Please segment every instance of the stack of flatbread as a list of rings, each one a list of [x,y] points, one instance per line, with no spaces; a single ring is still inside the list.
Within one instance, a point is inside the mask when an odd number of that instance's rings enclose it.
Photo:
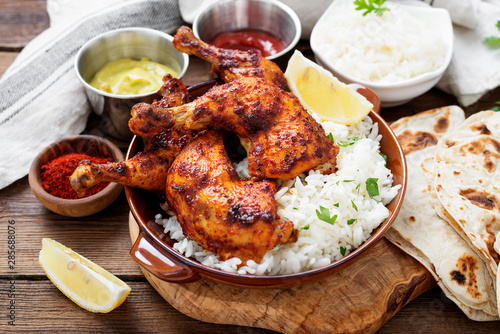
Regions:
[[[408,169],[408,182],[405,198],[399,214],[386,236],[389,240],[422,263],[432,274],[447,297],[454,301],[470,319],[478,321],[500,320],[496,285],[500,284],[497,280],[500,246],[500,112],[488,111],[479,112],[465,119],[463,110],[455,105],[431,110],[409,117],[402,118],[391,125],[405,153]]]

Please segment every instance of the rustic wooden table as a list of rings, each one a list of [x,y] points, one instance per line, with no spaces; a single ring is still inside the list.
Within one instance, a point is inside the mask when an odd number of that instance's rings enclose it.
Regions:
[[[128,224],[128,207],[124,193],[107,209],[93,216],[79,219],[62,217],[47,210],[38,202],[30,190],[27,176],[0,191],[0,332],[30,332],[34,331],[65,332],[113,332],[226,333],[258,333],[271,332],[262,329],[230,325],[216,325],[195,320],[177,311],[157,293],[143,275],[139,267],[128,255],[131,245]],[[60,293],[46,277],[38,264],[38,255],[43,237],[52,237],[96,262],[128,283],[133,289],[125,303],[109,314],[94,314],[81,309]],[[498,332],[498,323],[491,322],[481,323],[471,321],[449,300],[442,294],[439,288],[433,288],[412,301],[399,312],[380,329],[378,333],[405,333],[409,332],[438,333],[464,332],[469,333],[487,333]],[[49,27],[45,0],[0,0],[0,77],[29,40]],[[429,109],[458,103],[455,98],[438,90],[433,90],[403,106],[382,110],[382,116],[388,121]],[[184,80],[187,86],[201,81],[208,77],[206,64],[196,59],[191,59],[191,65]],[[497,88],[475,104],[465,109],[467,115],[494,106],[494,102],[500,100],[500,89]],[[7,255],[9,240],[15,241],[15,267],[9,267]],[[302,41],[298,47],[306,54],[311,54],[307,41]],[[8,225],[15,226],[15,239],[8,234]],[[89,121],[88,131],[94,127],[95,121],[92,115]],[[128,143],[117,142],[124,150]]]

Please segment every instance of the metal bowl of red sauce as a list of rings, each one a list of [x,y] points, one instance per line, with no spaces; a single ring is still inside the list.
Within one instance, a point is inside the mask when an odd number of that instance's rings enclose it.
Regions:
[[[279,63],[279,60],[285,59],[299,41],[301,34],[301,23],[296,13],[289,7],[279,1],[261,0],[221,0],[209,6],[198,14],[193,22],[193,31],[195,36],[206,42],[222,48],[245,50],[252,50],[267,58]]]

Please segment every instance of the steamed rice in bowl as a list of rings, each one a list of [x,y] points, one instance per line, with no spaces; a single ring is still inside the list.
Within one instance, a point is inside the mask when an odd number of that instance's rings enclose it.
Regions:
[[[232,273],[258,275],[278,275],[296,273],[324,266],[343,258],[356,249],[371,236],[372,231],[378,227],[390,214],[386,206],[397,195],[401,185],[393,186],[393,177],[386,165],[385,157],[380,153],[380,136],[377,125],[369,116],[362,121],[355,125],[347,126],[330,122],[320,122],[325,130],[340,148],[337,158],[338,172],[325,176],[316,171],[309,171],[292,180],[278,182],[276,196],[279,217],[292,221],[299,232],[296,242],[279,245],[267,252],[261,262],[247,261],[247,265],[239,267],[242,262],[239,258],[233,258],[220,262],[213,253],[205,251],[200,245],[184,236],[182,229],[176,218],[165,204],[165,212],[156,215],[155,222],[163,227],[164,232],[177,242],[172,247],[184,256],[194,259],[204,265]],[[235,163],[237,171],[241,177],[248,177],[247,160]],[[374,188],[378,188],[378,194],[374,196]]]
[[[411,7],[392,2],[385,2],[384,7],[391,9],[380,16],[373,14],[364,16],[362,11],[356,10],[352,0],[336,0],[335,4],[324,15],[318,22],[311,37],[311,43],[314,50],[338,71],[353,78],[362,83],[368,83],[391,84],[404,81],[439,70],[446,62],[448,48],[444,32],[429,24]]]
[[[391,9],[379,17],[373,12],[363,17],[363,11],[356,10],[352,0],[334,0],[315,25],[311,33],[310,44],[317,63],[330,71],[340,80],[347,83],[355,82],[371,89],[378,95],[384,108],[403,104],[424,93],[436,85],[445,73],[452,60],[454,39],[452,22],[448,11],[442,8],[432,7],[421,1],[386,1],[383,6]]]

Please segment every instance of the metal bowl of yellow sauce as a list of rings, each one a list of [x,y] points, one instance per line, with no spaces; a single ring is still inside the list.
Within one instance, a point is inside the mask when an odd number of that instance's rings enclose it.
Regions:
[[[134,27],[109,31],[90,40],[82,46],[76,57],[74,66],[76,74],[82,83],[84,87],[93,111],[101,117],[100,130],[106,134],[121,140],[130,140],[133,135],[127,126],[132,106],[140,102],[150,103],[154,100],[160,98],[157,92],[161,88],[163,76],[168,73],[174,77],[181,78],[186,72],[189,62],[188,56],[176,50],[172,43],[173,37],[163,32],[147,28]]]
[[[153,61],[146,57],[144,57],[139,60],[128,58],[123,58],[108,62],[102,69],[98,71],[89,84],[95,88],[108,93],[122,95],[137,95],[148,94],[157,90],[161,87],[163,83],[162,79],[166,74],[170,74],[174,77],[178,76],[177,71],[163,64]]]

